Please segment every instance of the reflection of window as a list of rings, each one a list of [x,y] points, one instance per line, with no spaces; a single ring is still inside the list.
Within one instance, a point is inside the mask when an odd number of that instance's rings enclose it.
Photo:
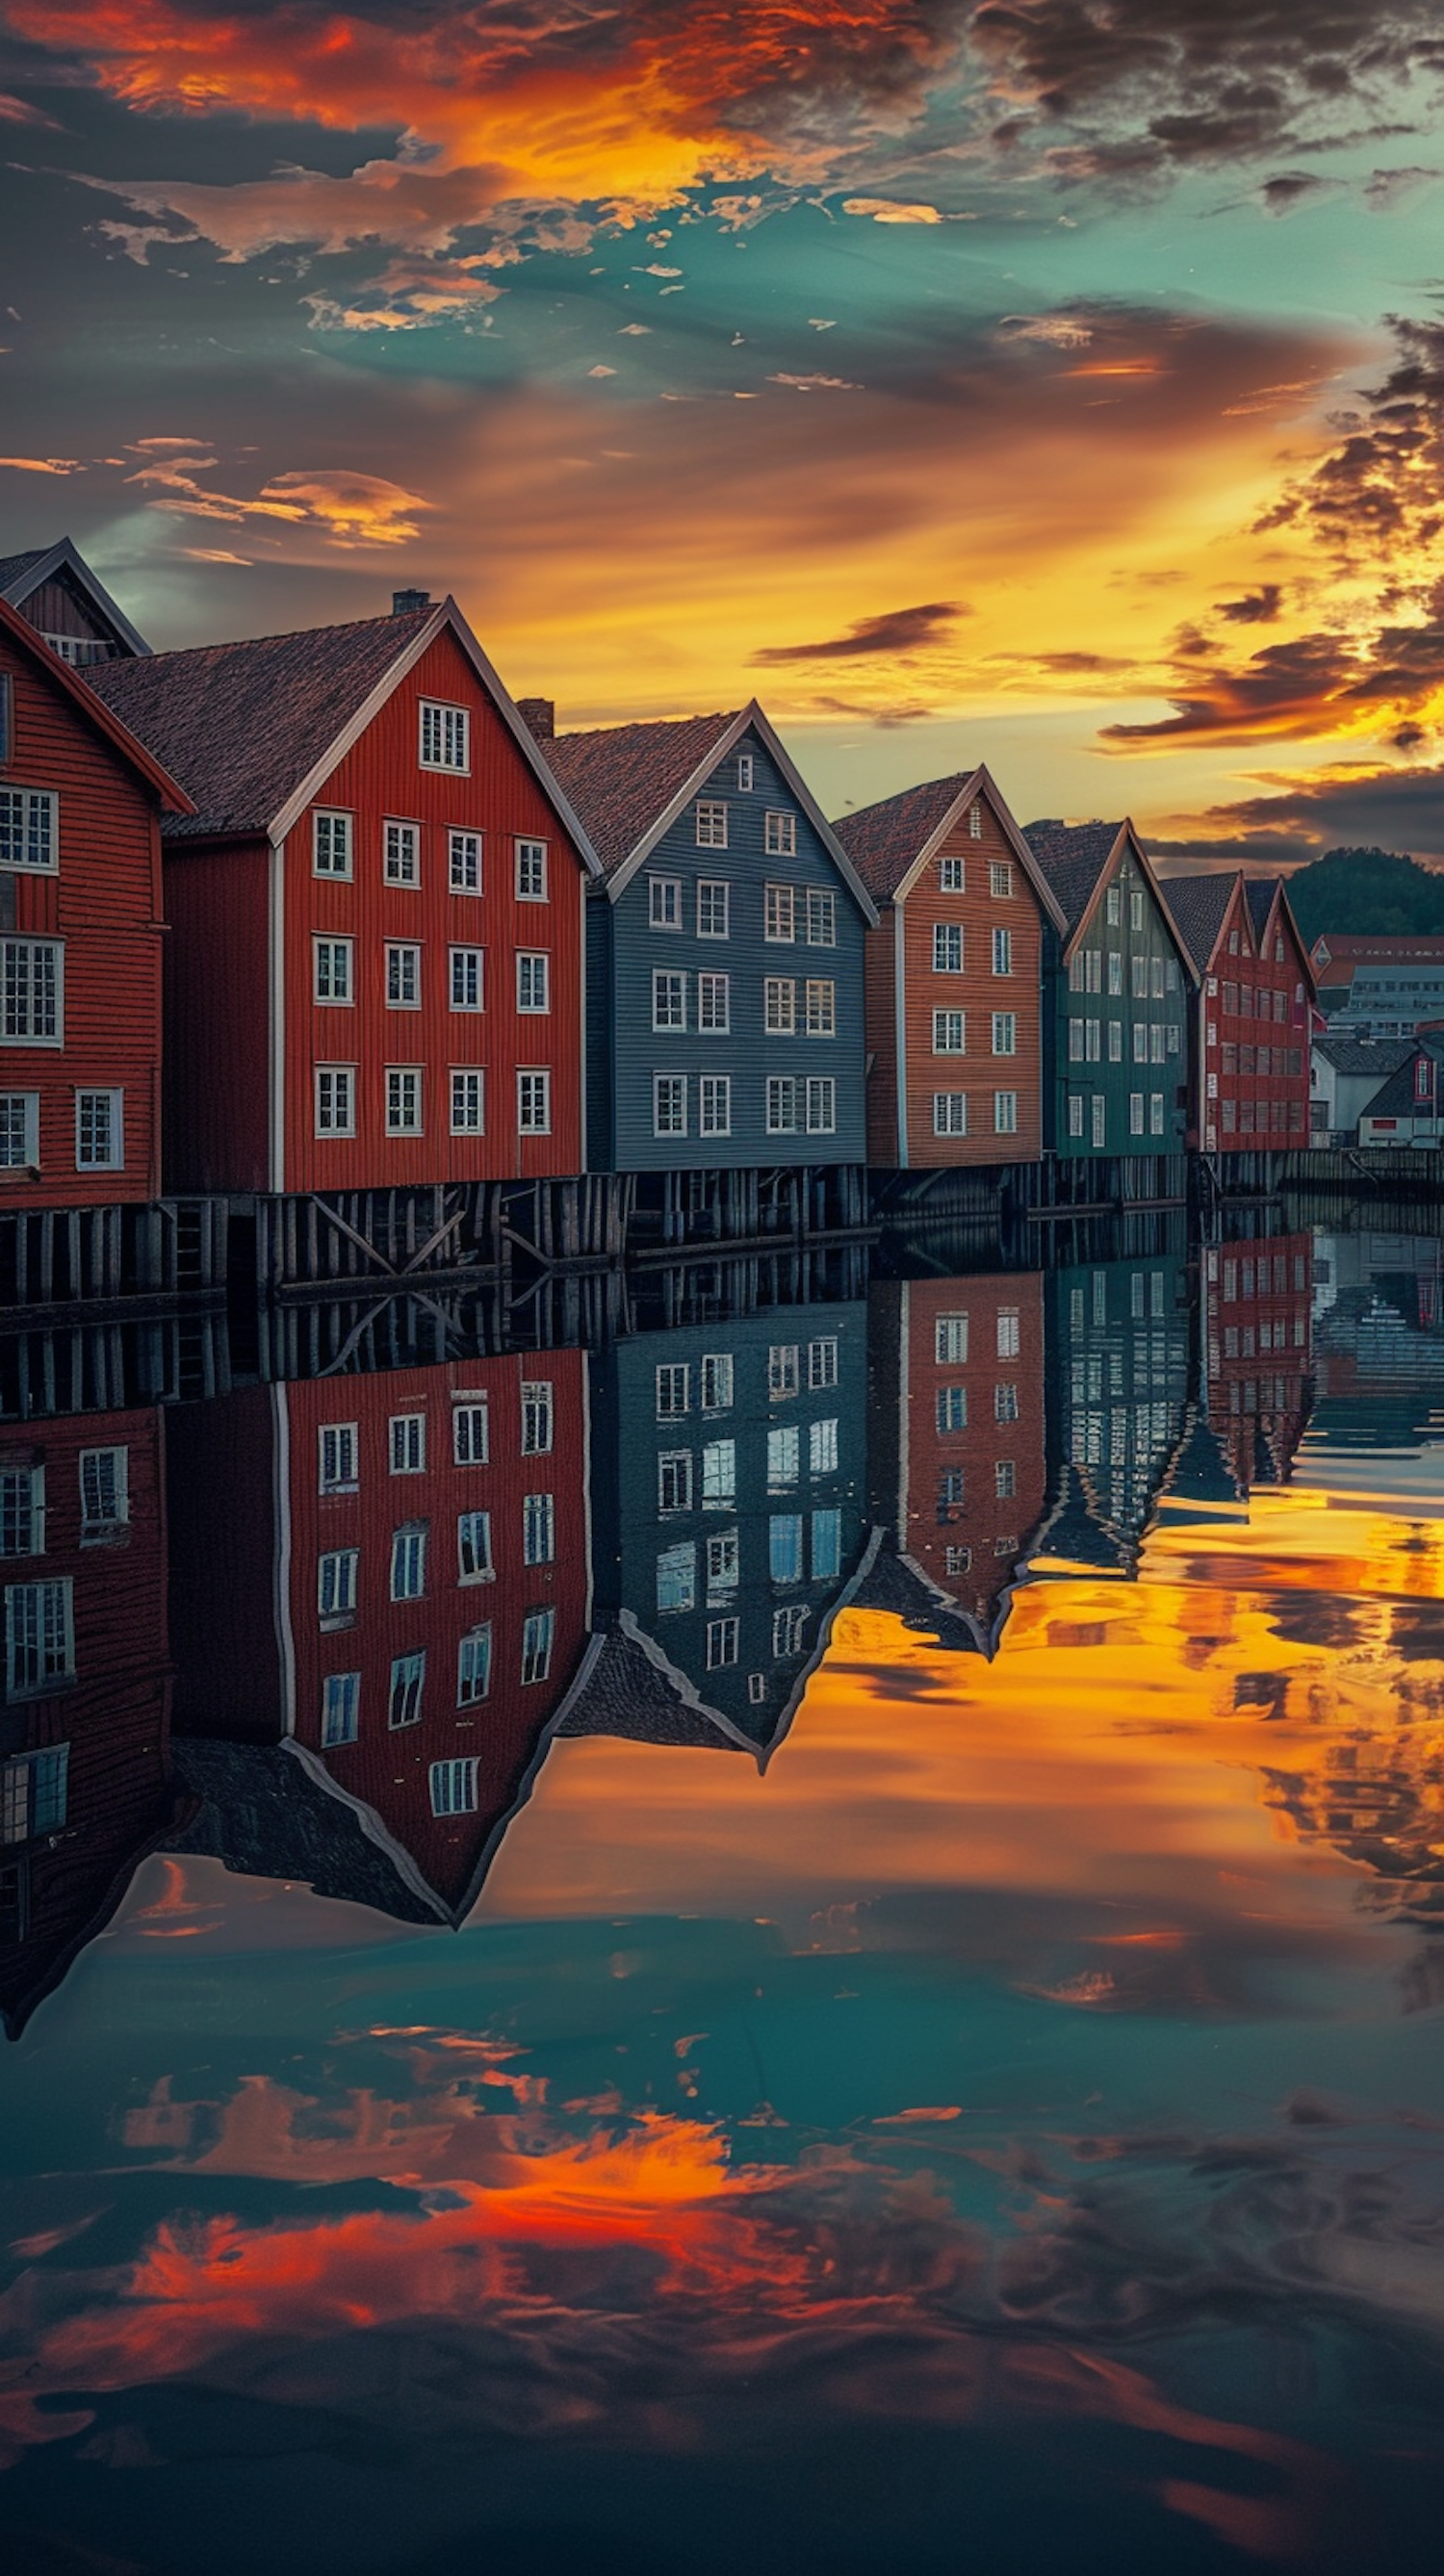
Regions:
[[[729,1439],[705,1444],[702,1453],[702,1503],[705,1510],[733,1509],[736,1499],[736,1442]]]
[[[935,1361],[940,1364],[966,1363],[968,1358],[968,1339],[969,1319],[966,1313],[941,1314],[935,1320]]]
[[[812,1423],[809,1429],[809,1470],[812,1476],[835,1472],[839,1463],[838,1420],[833,1418]]]
[[[811,1571],[814,1580],[835,1578],[840,1572],[841,1558],[841,1512],[836,1507],[814,1510],[811,1516]]]
[[[358,1425],[352,1423],[319,1426],[319,1490],[323,1493],[356,1490],[358,1482]]]
[[[659,1453],[658,1459],[658,1508],[661,1512],[690,1510],[692,1506],[692,1456],[688,1450]]]
[[[425,1437],[426,1417],[422,1412],[391,1417],[389,1423],[389,1455],[390,1471],[393,1475],[425,1472]]]
[[[452,1412],[454,1462],[459,1465],[485,1464],[489,1455],[489,1408],[487,1399],[454,1403]]]
[[[777,1583],[792,1583],[802,1580],[802,1516],[790,1515],[772,1515],[769,1520],[769,1569],[772,1580]]]
[[[739,1654],[740,1620],[736,1615],[730,1615],[707,1621],[705,1643],[706,1667],[709,1671],[736,1665]]]
[[[69,1744],[40,1749],[0,1765],[0,1844],[14,1845],[61,1829],[67,1821]]]
[[[768,1397],[773,1401],[795,1396],[799,1390],[799,1363],[800,1345],[770,1345],[768,1357]]]
[[[521,1679],[523,1686],[545,1681],[549,1676],[554,1636],[555,1612],[549,1607],[529,1614],[523,1623]]]
[[[321,1740],[322,1750],[355,1742],[358,1737],[361,1676],[359,1672],[329,1674],[322,1683]]]
[[[1016,1491],[1016,1474],[1015,1463],[1011,1460],[1000,1460],[995,1463],[995,1494],[998,1499],[1012,1498]]]
[[[555,1522],[554,1497],[550,1492],[525,1495],[523,1505],[523,1562],[529,1566],[551,1564],[555,1558]]]
[[[994,1397],[995,1420],[999,1422],[1016,1421],[1019,1417],[1019,1397],[1017,1383],[1002,1382],[995,1384]]]
[[[971,1571],[972,1553],[971,1548],[963,1545],[947,1545],[944,1551],[946,1573],[950,1576],[959,1576]]]
[[[1020,1346],[1020,1320],[1019,1309],[1001,1309],[997,1315],[996,1336],[996,1355],[1000,1358],[1018,1357]]]
[[[424,1525],[413,1525],[393,1532],[389,1597],[394,1601],[423,1598],[425,1593],[427,1533]]]
[[[939,1434],[957,1433],[967,1428],[967,1391],[965,1386],[960,1384],[938,1388],[936,1398],[936,1427]]]
[[[813,1389],[833,1387],[838,1383],[838,1340],[836,1336],[826,1336],[813,1339],[808,1345],[808,1385]]]
[[[73,1586],[69,1578],[12,1585],[5,1587],[7,1685],[12,1695],[41,1691],[74,1675]]]
[[[457,1522],[458,1582],[463,1585],[482,1581],[492,1574],[490,1515],[487,1511],[471,1511],[459,1515]]]
[[[553,1445],[554,1410],[553,1405],[553,1384],[549,1381],[523,1381],[521,1389],[521,1452],[522,1456],[551,1453]]]
[[[0,1556],[12,1557],[44,1554],[45,1474],[43,1464],[0,1472]]]
[[[445,1759],[431,1764],[429,1776],[432,1814],[438,1818],[456,1814],[475,1812],[477,1804],[476,1776],[477,1766],[475,1757]]]
[[[492,1630],[489,1622],[463,1635],[459,1641],[457,1697],[457,1706],[467,1706],[483,1700],[489,1695],[492,1652]]]
[[[686,1364],[661,1364],[656,1367],[656,1410],[659,1417],[686,1415],[689,1409],[690,1391],[690,1367]]]
[[[318,1559],[317,1586],[318,1616],[323,1624],[347,1622],[356,1613],[359,1551],[353,1548],[323,1552]]]
[[[810,1613],[806,1605],[788,1605],[774,1612],[772,1647],[774,1657],[780,1659],[794,1656],[802,1650],[806,1628]]]
[[[716,1593],[735,1589],[739,1579],[739,1533],[735,1530],[709,1537],[706,1543],[706,1562],[709,1599]]]
[[[658,1555],[656,1569],[656,1606],[659,1613],[689,1610],[695,1606],[696,1588],[696,1548],[694,1542],[686,1542],[663,1551]]]
[[[797,1484],[800,1468],[800,1433],[797,1425],[770,1430],[767,1436],[767,1480],[769,1493],[789,1490]]]
[[[426,1655],[423,1649],[393,1659],[388,1704],[388,1726],[393,1729],[408,1727],[421,1721]]]

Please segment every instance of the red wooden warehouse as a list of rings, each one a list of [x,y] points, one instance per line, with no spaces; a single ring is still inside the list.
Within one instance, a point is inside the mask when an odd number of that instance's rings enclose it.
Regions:
[[[1314,971],[1280,878],[1248,879],[1238,872],[1168,878],[1162,888],[1170,913],[1195,966],[1199,987],[1190,1060],[1189,1147],[1210,1154],[1302,1146],[1308,1142]]]
[[[583,895],[596,861],[531,736],[452,600],[433,606],[401,592],[392,617],[100,665],[90,682],[188,786],[196,807],[165,831],[165,894],[172,935],[167,982],[167,1184],[177,1190],[293,1193],[576,1174],[583,1169]]]
[[[15,609],[0,599],[0,1206],[82,1207],[153,1198],[160,1188],[161,974],[162,934],[161,817],[187,817],[190,804],[157,761]]]

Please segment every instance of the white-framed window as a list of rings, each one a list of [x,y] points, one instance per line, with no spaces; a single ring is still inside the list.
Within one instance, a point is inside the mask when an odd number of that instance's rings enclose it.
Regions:
[[[684,1136],[688,1133],[687,1107],[687,1080],[685,1076],[673,1074],[656,1074],[653,1079],[654,1134],[659,1137]]]
[[[315,937],[313,941],[313,999],[319,1005],[337,1006],[350,1005],[354,1003],[353,942],[351,938],[333,938]]]
[[[810,1389],[815,1390],[833,1387],[839,1383],[839,1344],[837,1336],[820,1336],[811,1340],[808,1345],[807,1383]]]
[[[771,1493],[787,1492],[795,1488],[799,1480],[801,1452],[800,1426],[785,1425],[769,1429],[767,1436],[767,1490]]]
[[[967,1390],[963,1384],[940,1387],[936,1392],[935,1409],[936,1431],[942,1435],[961,1432],[967,1428],[968,1417]]]
[[[806,1605],[785,1605],[773,1613],[772,1648],[774,1658],[781,1660],[789,1659],[802,1651],[810,1612]]]
[[[796,856],[796,816],[790,812],[768,810],[765,815],[764,838],[765,853],[769,855]]]
[[[1145,903],[1144,894],[1141,888],[1134,888],[1130,894],[1130,929],[1135,932],[1141,932],[1145,925]]]
[[[43,1464],[0,1471],[0,1557],[26,1557],[45,1553],[45,1472]]]
[[[1116,881],[1109,885],[1106,891],[1106,924],[1111,927],[1120,927],[1122,920],[1122,886]]]
[[[1014,890],[1012,862],[1007,860],[990,860],[989,865],[990,894],[995,898],[1007,899],[1012,897]]]
[[[1162,1023],[1152,1023],[1149,1032],[1149,1063],[1160,1064],[1165,1060],[1164,1028]],[[1266,1054],[1268,1050],[1260,1050],[1260,1054]],[[1261,1072],[1267,1068],[1260,1066]]]
[[[731,1353],[710,1353],[703,1355],[700,1364],[700,1401],[703,1412],[714,1412],[730,1409],[734,1401],[734,1361]]]
[[[454,1012],[480,1012],[484,1007],[484,951],[478,946],[452,946],[449,951],[450,1009]]]
[[[1123,1025],[1118,1019],[1109,1019],[1108,1026],[1107,1053],[1109,1063],[1121,1063],[1123,1059]]]
[[[942,1365],[966,1364],[969,1354],[969,1316],[965,1311],[937,1315],[935,1319],[935,1363]]]
[[[996,1423],[1013,1422],[1019,1420],[1019,1396],[1017,1384],[1009,1381],[996,1383],[994,1389],[994,1416]]]
[[[427,1527],[423,1524],[412,1524],[393,1531],[390,1572],[390,1597],[393,1602],[424,1598],[426,1586]]]
[[[808,944],[832,948],[836,946],[836,896],[830,888],[808,888],[806,896],[806,938]]]
[[[418,1067],[393,1067],[385,1068],[386,1098],[386,1133],[395,1136],[419,1135],[423,1132],[422,1113],[422,1069]]]
[[[1149,995],[1151,999],[1163,999],[1165,995],[1165,961],[1162,956],[1152,956],[1149,960]]]
[[[661,1513],[690,1511],[693,1506],[693,1457],[689,1450],[659,1451],[657,1462],[657,1509]]]
[[[686,1416],[690,1409],[691,1370],[688,1363],[666,1363],[655,1366],[655,1397],[656,1413],[659,1418],[674,1418]]]
[[[0,869],[52,873],[58,870],[58,796],[52,791],[0,786]]]
[[[451,1102],[450,1131],[456,1135],[470,1134],[477,1135],[485,1133],[485,1076],[482,1068],[451,1068],[450,1079],[450,1098]]]
[[[1102,1149],[1106,1144],[1106,1095],[1091,1095],[1091,1141],[1094,1148]]]
[[[713,1534],[706,1539],[706,1577],[709,1603],[718,1595],[724,1595],[737,1589],[740,1579],[740,1535],[736,1529],[729,1532]]]
[[[1013,973],[1012,952],[1012,929],[995,926],[992,931],[991,942],[992,972],[995,977],[1009,976]],[[1101,989],[1101,974],[1099,985],[1091,989]]]
[[[555,1625],[555,1613],[551,1606],[528,1613],[523,1623],[521,1647],[521,1684],[525,1686],[541,1683],[549,1678],[553,1648]]]
[[[356,1067],[347,1065],[320,1065],[314,1069],[315,1132],[318,1137],[331,1136],[355,1137],[355,1089]]]
[[[698,1127],[700,1135],[724,1137],[731,1135],[731,1076],[702,1075],[698,1081],[698,1100],[699,1108]]]
[[[1014,1460],[997,1460],[994,1465],[995,1499],[1014,1499],[1016,1492],[1016,1468]]]
[[[752,791],[754,783],[754,756],[749,752],[739,753],[737,760],[737,785],[739,792],[747,793]]]
[[[483,1395],[454,1400],[452,1405],[453,1461],[458,1466],[480,1465],[489,1462],[489,1400]]]
[[[1123,965],[1123,956],[1120,950],[1110,949],[1107,953],[1107,990],[1110,997],[1121,997],[1124,990]]]
[[[748,1674],[748,1696],[750,1704],[757,1705],[765,1703],[768,1697],[769,1686],[766,1672],[754,1671]]]
[[[944,1548],[945,1572],[952,1577],[964,1575],[971,1570],[972,1558],[972,1549],[965,1545],[949,1544]]]
[[[1145,1064],[1148,1060],[1148,1026],[1146,1022],[1136,1021],[1132,1023],[1132,1061],[1136,1064]]]
[[[769,883],[764,888],[764,936],[766,941],[776,944],[790,944],[796,941],[796,910],[795,889],[789,885]]]
[[[426,1666],[426,1650],[420,1649],[396,1657],[392,1660],[388,1698],[388,1727],[394,1730],[418,1724],[421,1718]]]
[[[123,1112],[124,1092],[118,1089],[82,1089],[75,1096],[75,1159],[77,1171],[122,1169],[124,1161]]]
[[[359,1430],[356,1422],[322,1425],[318,1427],[318,1490],[322,1495],[357,1491],[359,1487]]]
[[[0,1093],[0,1169],[38,1168],[39,1163],[39,1093]]]
[[[1017,1014],[1010,1012],[993,1012],[992,1017],[992,1053],[996,1056],[1014,1056],[1017,1051]]]
[[[808,979],[805,986],[805,1018],[806,1032],[809,1037],[833,1037],[836,1033],[836,988],[833,979]]]
[[[472,1510],[458,1514],[456,1527],[458,1570],[458,1586],[472,1585],[492,1579],[494,1570],[492,1557],[490,1512],[485,1510]]]
[[[421,767],[465,774],[470,770],[470,713],[465,707],[422,699],[419,704],[419,759]]]
[[[522,1135],[548,1135],[551,1131],[551,1072],[545,1068],[517,1072],[518,1133]]]
[[[1070,1095],[1067,1102],[1067,1129],[1069,1137],[1081,1140],[1085,1133],[1084,1118],[1084,1101],[1081,1095]]]
[[[963,893],[966,889],[966,872],[965,859],[959,855],[945,855],[940,858],[938,864],[939,891],[950,893]]]
[[[552,1381],[523,1380],[521,1386],[521,1456],[549,1455],[553,1452],[555,1420],[554,1385]]]
[[[975,801],[968,811],[967,819],[969,836],[977,841],[982,838],[982,810],[980,802]]]
[[[0,1765],[0,1844],[13,1847],[35,1837],[56,1832],[66,1825],[68,1809],[68,1742],[14,1757]]]
[[[477,1804],[476,1761],[474,1757],[446,1757],[429,1765],[430,1810],[435,1818],[474,1812]]]
[[[519,1015],[540,1016],[550,1013],[549,952],[516,952],[516,1006]]]
[[[323,1679],[320,1733],[322,1749],[328,1750],[357,1742],[359,1733],[359,1709],[362,1677],[359,1671],[329,1674]]]
[[[1020,1352],[1020,1310],[1005,1308],[999,1310],[996,1321],[995,1354],[1000,1358],[1016,1358]]]
[[[351,1547],[321,1552],[317,1560],[317,1617],[323,1626],[350,1624],[354,1619],[357,1609],[359,1565],[359,1549]]]
[[[933,1129],[936,1136],[966,1136],[968,1132],[968,1095],[960,1091],[940,1091],[933,1094]]]
[[[707,1671],[735,1666],[739,1659],[740,1621],[737,1615],[733,1614],[708,1620],[705,1632],[705,1657]]]
[[[1018,1093],[1014,1090],[999,1090],[994,1092],[994,1121],[995,1133],[999,1135],[1011,1135],[1016,1133],[1018,1128]]]
[[[839,1423],[836,1417],[813,1422],[809,1427],[809,1472],[813,1477],[836,1472],[839,1465]]]
[[[766,1088],[766,1127],[769,1134],[796,1133],[798,1126],[798,1085],[793,1077],[768,1077]]]
[[[681,878],[653,876],[648,879],[649,901],[649,926],[656,930],[680,932],[683,928],[683,887]]]
[[[656,1562],[655,1598],[658,1613],[686,1611],[696,1607],[696,1544],[690,1541],[680,1543],[659,1553]]]
[[[419,1010],[421,1006],[421,948],[416,943],[388,943],[385,950],[386,968],[386,1007],[392,1010]]]
[[[784,1401],[796,1397],[800,1388],[800,1345],[795,1344],[769,1346],[767,1386],[769,1402]]]
[[[548,900],[548,846],[546,841],[528,838],[516,838],[514,845],[515,887],[516,899],[521,901],[544,902]]]
[[[732,1510],[736,1508],[736,1443],[732,1438],[705,1443],[702,1452],[701,1498],[703,1511]]]
[[[59,941],[6,938],[0,942],[0,1043],[20,1043],[61,1046],[64,1038],[63,1001],[63,946]]]
[[[769,1517],[769,1574],[774,1583],[789,1584],[801,1581],[803,1573],[803,1520],[801,1514],[774,1514]]]
[[[933,925],[932,968],[935,973],[961,974],[964,970],[964,934],[962,925],[954,923],[937,923]]]
[[[383,822],[383,881],[392,886],[417,887],[420,882],[420,825],[414,822],[388,819]]]
[[[697,978],[697,1027],[701,1034],[727,1034],[730,1030],[730,976],[724,972],[700,972]]]
[[[526,1494],[523,1499],[523,1562],[528,1566],[550,1565],[555,1561],[555,1498],[549,1491]]]
[[[1130,960],[1130,988],[1132,999],[1148,999],[1148,961],[1146,956],[1133,955]]]
[[[814,1077],[806,1079],[806,1126],[808,1134],[832,1134],[836,1132],[836,1079],[830,1076]]]
[[[41,1694],[74,1676],[73,1583],[70,1578],[33,1581],[5,1586],[6,1650],[6,1682],[10,1696]]]
[[[448,881],[450,891],[455,894],[480,895],[483,890],[482,860],[483,838],[479,832],[462,829],[449,829],[448,834]]]
[[[695,838],[697,847],[725,849],[728,845],[728,810],[725,801],[706,799],[697,801],[695,818]]]
[[[685,973],[666,970],[654,970],[652,982],[652,1026],[655,1031],[685,1031],[687,1023],[687,977]]]
[[[938,1054],[960,1055],[966,1053],[966,1015],[964,1011],[941,1009],[933,1011],[933,1053]]]
[[[388,1428],[388,1459],[390,1473],[394,1475],[424,1473],[426,1461],[426,1416],[424,1412],[409,1412],[390,1417]]]
[[[350,880],[354,866],[354,816],[348,812],[317,810],[312,816],[313,870],[314,875]]]
[[[696,928],[698,937],[726,940],[730,935],[730,886],[728,880],[698,879],[697,890]]]
[[[764,979],[764,1025],[768,1034],[796,1034],[796,978],[769,976]]]
[[[1150,1095],[1149,1112],[1149,1133],[1154,1136],[1160,1136],[1165,1132],[1164,1099],[1163,1094],[1154,1093]]]
[[[492,1628],[488,1621],[462,1635],[458,1642],[457,1703],[459,1707],[473,1706],[489,1696],[492,1655]],[[475,1806],[474,1779],[469,1803]]]
[[[128,1448],[123,1445],[83,1449],[79,1459],[82,1546],[102,1542],[129,1525]]]

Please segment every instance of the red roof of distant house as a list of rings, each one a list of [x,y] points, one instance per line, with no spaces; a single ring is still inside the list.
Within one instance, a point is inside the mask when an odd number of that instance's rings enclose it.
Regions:
[[[1322,933],[1314,941],[1309,954],[1320,980],[1335,984],[1350,983],[1356,965],[1373,964],[1444,963],[1444,935],[1409,934],[1397,935],[1353,935]]]

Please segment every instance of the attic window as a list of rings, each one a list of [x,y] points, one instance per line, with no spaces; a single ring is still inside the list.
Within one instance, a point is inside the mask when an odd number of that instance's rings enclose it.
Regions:
[[[60,634],[44,633],[43,640],[60,660],[71,667],[79,668],[93,665],[111,658],[110,648],[103,639]]]
[[[470,770],[470,714],[465,707],[422,700],[419,709],[420,735],[420,765],[424,768],[466,773]]]
[[[737,787],[740,792],[751,792],[754,781],[753,755],[749,753],[740,753],[737,762]]]
[[[971,838],[980,840],[982,832],[982,813],[980,804],[976,802],[968,811],[968,831]]]

